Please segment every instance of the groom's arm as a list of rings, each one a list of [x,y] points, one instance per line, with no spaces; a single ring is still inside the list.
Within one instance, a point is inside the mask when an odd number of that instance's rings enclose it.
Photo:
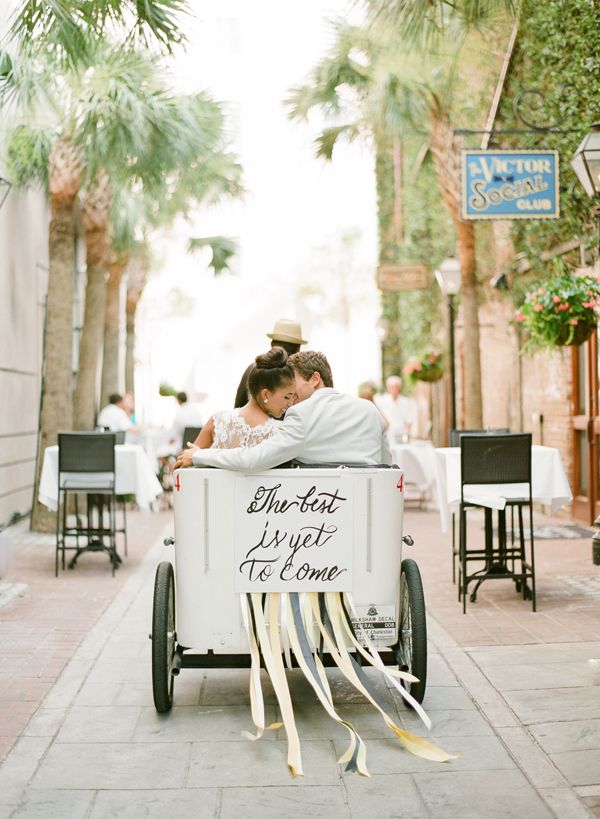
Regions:
[[[276,432],[269,438],[256,446],[248,448],[220,449],[202,449],[195,452],[192,459],[194,467],[209,466],[238,471],[251,472],[258,472],[275,467],[292,459],[301,454],[304,442],[304,424],[299,416],[290,410],[283,421],[279,424]]]

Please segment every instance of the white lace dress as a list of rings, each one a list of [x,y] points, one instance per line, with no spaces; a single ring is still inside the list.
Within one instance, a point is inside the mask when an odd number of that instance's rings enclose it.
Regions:
[[[276,430],[279,422],[269,416],[263,424],[255,426],[248,425],[240,413],[240,409],[220,411],[214,414],[214,436],[211,448],[227,449],[241,447],[247,448],[255,446],[270,437]]]

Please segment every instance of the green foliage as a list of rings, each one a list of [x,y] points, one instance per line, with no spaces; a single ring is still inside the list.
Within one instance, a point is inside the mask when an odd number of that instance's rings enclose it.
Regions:
[[[178,392],[176,388],[169,384],[162,381],[159,386],[159,394],[164,397],[176,396]]]
[[[119,35],[133,44],[137,41],[145,47],[155,44],[170,52],[175,44],[185,42],[185,36],[181,27],[182,18],[190,12],[187,0],[22,0],[12,19],[10,34],[19,44],[36,41],[63,62],[69,65],[91,63],[90,54],[95,40],[102,37]]]
[[[522,303],[515,313],[515,321],[522,325],[525,338],[525,349],[530,352],[540,349],[582,344],[596,327],[598,319],[596,310],[600,305],[600,285],[598,277],[588,276],[572,276],[562,267],[549,278],[545,278],[529,291]]]
[[[9,136],[7,155],[9,172],[16,185],[22,186],[29,182],[40,183],[47,191],[48,183],[48,164],[53,135],[47,131],[30,127],[26,125],[21,125],[12,131]]]
[[[512,232],[516,248],[525,252],[532,266],[532,274],[544,274],[544,262],[540,259],[541,253],[578,236],[590,246],[596,247],[593,219],[593,204],[581,187],[570,165],[574,152],[600,111],[600,36],[600,4],[586,0],[547,0],[543,4],[533,0],[524,0],[518,38],[496,123],[497,129],[524,128],[512,111],[513,99],[526,88],[537,87],[546,97],[544,107],[536,113],[529,109],[527,116],[541,126],[561,122],[559,127],[576,129],[574,133],[536,133],[502,137],[502,148],[557,149],[560,154],[560,218],[556,220],[523,220],[515,223]],[[578,263],[579,253],[575,251],[571,260],[574,265]]]
[[[237,244],[234,239],[222,236],[212,236],[214,237],[196,238],[190,238],[188,245],[188,251],[191,252],[208,247],[212,250],[212,259],[210,263],[216,276],[224,271],[230,269],[230,265],[231,259],[237,251]]]

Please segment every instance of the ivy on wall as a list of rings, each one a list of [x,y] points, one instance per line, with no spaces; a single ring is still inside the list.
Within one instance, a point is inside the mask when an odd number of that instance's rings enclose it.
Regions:
[[[557,149],[560,156],[560,218],[556,220],[526,220],[513,222],[512,235],[517,252],[523,252],[530,263],[533,276],[545,274],[548,266],[540,258],[542,253],[577,237],[595,251],[597,243],[593,202],[582,189],[570,164],[575,150],[594,122],[600,120],[600,3],[591,0],[523,0],[519,33],[495,126],[499,129],[520,128],[526,127],[513,115],[513,99],[524,89],[537,88],[546,96],[543,110],[529,113],[528,117],[541,126],[561,121],[561,127],[578,129],[572,134],[542,133],[495,136],[495,145],[510,148]],[[567,258],[574,265],[579,264],[579,252],[575,250]],[[516,291],[520,291],[525,283],[517,283]]]

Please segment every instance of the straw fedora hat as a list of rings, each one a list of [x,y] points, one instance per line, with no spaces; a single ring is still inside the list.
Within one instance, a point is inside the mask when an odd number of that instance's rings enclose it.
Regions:
[[[302,336],[301,324],[298,322],[286,319],[279,319],[275,324],[271,333],[266,334],[268,338],[277,341],[277,340],[289,343],[302,345],[308,343]]]

